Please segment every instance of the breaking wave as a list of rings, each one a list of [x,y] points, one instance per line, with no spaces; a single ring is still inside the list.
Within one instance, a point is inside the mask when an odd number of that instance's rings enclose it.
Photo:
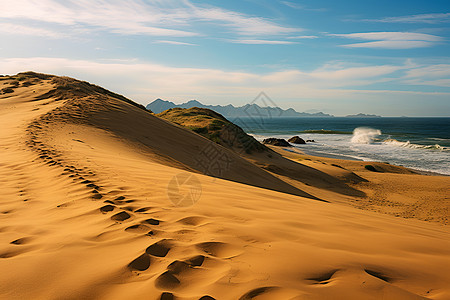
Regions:
[[[369,144],[373,143],[374,139],[378,136],[382,134],[380,130],[367,127],[359,127],[354,129],[352,138],[351,139],[351,143],[358,144]]]
[[[386,145],[388,145],[406,148],[413,149],[427,149],[431,150],[448,151],[450,150],[449,148],[438,145],[440,144],[428,145],[422,145],[410,143],[410,141],[404,142],[399,141],[394,139],[387,139],[382,142],[382,143]]]

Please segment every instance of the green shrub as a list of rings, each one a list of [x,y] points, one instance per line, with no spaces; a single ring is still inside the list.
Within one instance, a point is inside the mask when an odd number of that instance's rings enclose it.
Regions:
[[[190,129],[195,132],[200,134],[205,133],[209,132],[207,131],[209,130],[205,127],[191,127]]]
[[[12,93],[15,91],[13,89],[8,87],[9,88],[3,88],[1,91],[6,94],[7,93]]]

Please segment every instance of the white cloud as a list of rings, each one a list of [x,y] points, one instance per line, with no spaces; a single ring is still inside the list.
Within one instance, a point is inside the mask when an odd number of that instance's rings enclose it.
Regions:
[[[143,63],[136,60],[117,60],[97,61],[75,60],[60,58],[48,58],[36,57],[32,58],[9,58],[0,60],[0,69],[2,73],[11,74],[29,70],[73,77],[89,81],[124,95],[145,105],[158,97],[178,102],[194,99],[213,104],[228,104],[245,105],[263,90],[284,108],[293,107],[300,111],[326,106],[330,112],[345,114],[356,113],[363,108],[367,108],[367,103],[371,103],[379,110],[371,110],[371,113],[405,115],[405,109],[411,101],[419,103],[436,101],[436,105],[412,109],[411,114],[417,113],[433,115],[448,113],[450,93],[401,90],[379,90],[363,87],[378,82],[397,83],[405,79],[403,74],[416,66],[408,62],[403,65],[363,66],[349,66],[341,62],[330,63],[316,70],[308,72],[300,70],[286,70],[264,74],[239,71],[229,71],[201,68],[180,68],[148,63]],[[443,68],[429,65],[431,73],[432,68]],[[418,80],[422,78],[407,78],[411,80]],[[434,77],[433,81],[442,80]]]
[[[412,85],[424,85],[446,87],[450,87],[450,64],[437,64],[439,65],[426,66],[418,67],[407,71],[405,77],[404,83]]]
[[[286,1],[281,1],[281,3],[291,8],[298,9],[303,9],[304,7],[304,6],[297,3]]]
[[[193,4],[187,0],[170,0],[166,1],[152,0],[145,1],[139,0],[77,0],[58,1],[54,0],[16,0],[0,2],[0,19],[15,20],[30,20],[67,26],[74,25],[99,28],[116,33],[127,35],[139,34],[157,36],[185,37],[201,35],[191,27],[198,22],[206,23],[227,27],[237,34],[246,36],[255,35],[273,35],[286,34],[300,31],[300,29],[281,26],[270,20],[264,18],[252,16],[216,7],[206,7]]]
[[[435,65],[423,67],[420,67],[412,69],[406,72],[406,77],[411,78],[420,77],[435,78],[450,77],[450,64],[439,64]]]
[[[328,64],[318,69],[308,72],[300,70],[286,70],[264,74],[236,71],[226,71],[215,69],[189,68],[178,68],[149,63],[143,63],[133,60],[116,60],[100,62],[59,58],[12,58],[0,60],[0,71],[11,74],[27,70],[72,76],[107,86],[121,87],[118,92],[141,99],[141,92],[150,93],[163,96],[188,98],[200,95],[225,98],[231,96],[239,98],[252,96],[260,90],[270,90],[278,93],[277,97],[296,97],[300,95],[315,98],[327,97],[331,98],[335,96],[331,91],[340,88],[354,86],[362,86],[382,81],[395,81],[403,78],[399,76],[388,77],[399,71],[407,71],[411,69],[410,64],[400,65],[364,66],[353,66],[349,67],[342,63],[336,63]],[[341,93],[348,93],[344,88]]]
[[[310,74],[312,77],[325,80],[337,80],[341,81],[362,79],[375,78],[381,76],[388,75],[401,70],[407,69],[409,67],[406,65],[401,65],[397,66],[393,65],[368,66],[348,67],[342,66],[339,64],[327,65],[312,72]]]
[[[155,43],[167,44],[178,45],[191,45],[189,46],[195,45],[195,44],[183,42],[167,40],[157,40],[159,41],[155,41]]]
[[[287,37],[290,39],[314,39],[318,38],[318,36],[308,35],[304,35],[300,36],[293,36]]]
[[[406,84],[417,86],[423,85],[430,86],[446,87],[450,87],[450,79],[444,79],[428,80],[414,79],[410,79],[408,80],[404,80],[403,83]]]
[[[407,32],[367,32],[365,33],[335,34],[328,34],[331,36],[346,38],[351,39],[367,40],[372,42],[357,43],[342,45],[343,47],[356,48],[371,48],[394,49],[406,49],[426,47],[432,46],[436,43],[444,40],[439,36],[421,33]]]
[[[341,34],[329,34],[332,36],[342,37],[346,38],[368,40],[378,40],[399,41],[431,41],[429,42],[441,41],[442,39],[441,37],[433,35],[421,33],[407,32],[369,32],[365,33],[361,33]]]
[[[303,29],[297,28],[293,28],[281,26],[275,23],[260,17],[251,17],[241,13],[226,10],[219,8],[210,8],[208,9],[196,7],[193,11],[193,17],[199,20],[218,22],[222,22],[222,24],[234,29],[238,34],[246,36],[263,35],[276,35],[292,33],[301,31]]]
[[[421,14],[405,16],[395,17],[389,17],[378,19],[368,19],[363,21],[381,22],[388,23],[423,23],[434,24],[439,23],[450,22],[450,13],[433,13],[431,14]]]
[[[295,44],[297,43],[289,41],[273,40],[268,40],[250,39],[239,39],[237,40],[232,40],[233,43],[248,44],[261,44],[276,45],[280,45]]]
[[[296,3],[288,1],[281,1],[281,3],[291,8],[299,10],[312,11],[320,12],[325,11],[327,10],[323,8],[313,8],[307,7],[303,5]]]
[[[189,31],[165,28],[170,25],[167,19],[174,15],[153,1],[154,6],[139,0],[133,1],[115,0],[111,1],[97,0],[81,0],[77,1],[69,0],[64,2],[53,0],[42,0],[38,1],[28,0],[16,0],[14,1],[4,1],[0,3],[1,18],[19,20],[31,20],[62,25],[75,25],[92,26],[109,30],[116,33],[125,34],[142,34],[158,36],[193,36],[198,34]]]
[[[342,47],[353,48],[371,48],[392,49],[407,49],[418,48],[429,47],[433,45],[434,44],[426,41],[374,41],[376,42],[372,42],[358,43],[342,45]]]
[[[38,28],[34,27],[21,25],[10,23],[0,23],[0,33],[11,35],[20,35],[35,36],[53,38],[60,38],[65,37],[65,34],[55,31],[42,28]]]

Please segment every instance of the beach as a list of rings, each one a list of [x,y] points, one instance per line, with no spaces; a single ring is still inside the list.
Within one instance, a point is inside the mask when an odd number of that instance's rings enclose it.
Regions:
[[[448,226],[450,214],[450,176],[424,176],[408,168],[380,162],[356,161],[306,155],[299,149],[270,146],[270,152],[239,153],[216,144],[196,133],[154,115],[124,97],[96,86],[68,78],[26,72],[20,82],[15,76],[0,79],[0,90],[14,85],[13,92],[0,94],[0,269],[0,299],[335,299],[450,299],[450,231]],[[216,177],[202,171],[197,157],[213,144],[229,162]],[[375,171],[367,169],[370,164]]]

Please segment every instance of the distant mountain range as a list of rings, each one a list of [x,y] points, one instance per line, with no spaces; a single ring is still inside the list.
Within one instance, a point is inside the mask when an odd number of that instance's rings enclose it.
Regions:
[[[348,115],[345,117],[356,118],[381,118],[381,116],[372,114],[357,113],[359,114],[352,115]]]
[[[291,108],[284,110],[278,107],[261,107],[256,104],[247,104],[243,106],[237,107],[230,104],[225,106],[217,105],[205,105],[196,100],[192,100],[178,105],[172,102],[160,99],[156,99],[145,107],[155,113],[160,113],[168,109],[175,108],[188,108],[197,107],[210,109],[226,117],[246,117],[250,116],[255,117],[335,117],[332,115],[321,112],[313,113],[298,112]]]

